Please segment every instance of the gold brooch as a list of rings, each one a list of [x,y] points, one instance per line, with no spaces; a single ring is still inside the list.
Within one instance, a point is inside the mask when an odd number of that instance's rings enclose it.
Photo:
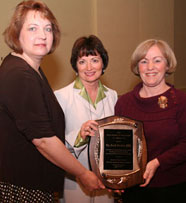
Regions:
[[[168,105],[168,103],[167,105],[168,101],[167,97],[163,96],[160,96],[158,99],[158,103],[160,107],[160,108],[165,109]]]

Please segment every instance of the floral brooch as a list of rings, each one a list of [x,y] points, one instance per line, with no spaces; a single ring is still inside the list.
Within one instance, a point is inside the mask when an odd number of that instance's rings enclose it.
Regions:
[[[163,96],[160,96],[158,99],[158,103],[160,107],[160,108],[164,109],[169,106],[168,105],[168,103],[167,105],[168,101],[167,97]]]

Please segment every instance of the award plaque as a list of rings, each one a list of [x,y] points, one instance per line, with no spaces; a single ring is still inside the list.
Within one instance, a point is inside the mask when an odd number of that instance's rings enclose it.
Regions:
[[[89,144],[88,153],[90,166],[92,170],[100,179],[107,188],[116,189],[124,189],[139,184],[143,183],[143,174],[145,170],[147,159],[147,152],[145,139],[143,130],[143,126],[142,122],[134,120],[124,117],[115,116],[111,116],[103,119],[97,120],[98,124],[98,131],[96,131],[95,136],[91,137]]]

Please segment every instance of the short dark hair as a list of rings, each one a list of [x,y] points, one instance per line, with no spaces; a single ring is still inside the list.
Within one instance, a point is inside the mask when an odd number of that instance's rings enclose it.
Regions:
[[[16,6],[14,13],[12,17],[9,25],[6,29],[3,34],[4,34],[6,44],[14,51],[17,53],[23,54],[22,53],[23,51],[19,41],[19,36],[26,16],[29,11],[36,11],[40,12],[42,16],[51,22],[53,31],[53,43],[50,53],[52,53],[60,42],[60,30],[56,19],[53,14],[47,6],[47,5],[40,1],[30,0],[26,1],[23,1]]]
[[[71,57],[70,61],[73,69],[77,72],[78,72],[77,65],[77,61],[79,57],[86,56],[90,55],[95,56],[98,54],[101,56],[103,63],[103,70],[102,74],[107,67],[109,59],[107,51],[104,47],[100,39],[94,35],[91,35],[87,37],[84,36],[77,39],[74,44],[72,50]]]

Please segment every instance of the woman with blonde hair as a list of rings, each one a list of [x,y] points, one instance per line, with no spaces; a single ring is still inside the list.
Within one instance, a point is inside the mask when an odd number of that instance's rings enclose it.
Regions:
[[[177,62],[174,53],[168,44],[162,40],[150,39],[139,44],[133,53],[131,60],[131,70],[133,73],[141,78],[142,82],[137,85],[131,92],[127,93],[120,97],[115,107],[115,114],[119,116],[124,116],[143,121],[144,127],[144,132],[147,144],[148,161],[144,175],[144,182],[139,188],[139,186],[127,189],[123,195],[124,202],[131,203],[135,202],[152,203],[159,202],[163,203],[168,202],[182,202],[186,196],[185,189],[186,191],[186,106],[186,94],[183,92],[177,89],[172,85],[166,82],[166,77],[175,71]]]

